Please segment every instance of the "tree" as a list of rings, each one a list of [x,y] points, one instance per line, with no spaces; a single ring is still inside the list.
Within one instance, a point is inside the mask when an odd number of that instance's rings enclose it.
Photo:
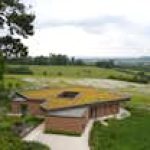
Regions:
[[[115,65],[114,60],[101,60],[103,61],[99,61],[94,64],[98,67],[105,68],[111,68],[115,67]]]
[[[67,65],[71,62],[70,61],[67,55],[57,54],[53,54],[52,52],[49,56],[49,63],[52,65]]]
[[[76,59],[74,63],[74,65],[76,65],[80,66],[85,65],[85,64],[82,59]]]
[[[10,36],[6,35],[8,36],[2,37],[0,37],[0,49],[4,57],[9,59],[9,58],[13,56],[19,58],[27,55],[27,47],[22,44],[20,39],[15,39]]]
[[[23,45],[20,39],[21,38],[16,38],[14,37],[20,36],[24,38],[29,38],[27,37],[34,34],[33,27],[33,22],[35,18],[35,16],[27,11],[27,6],[26,6],[19,0],[0,0],[0,30],[1,30],[3,34],[1,35],[4,35],[0,37],[0,50],[5,57],[9,57],[13,56],[18,57],[27,55],[27,47]]]
[[[0,36],[0,59],[0,67],[3,66],[4,66],[4,61],[2,57],[7,58],[16,57],[20,57],[25,56],[28,54],[27,49],[26,45],[25,47],[24,45],[20,39],[20,37],[27,38],[32,35],[34,34],[33,28],[34,30],[33,22],[35,18],[35,16],[28,11],[29,9],[21,2],[20,1],[22,0],[0,0],[0,33],[2,33]],[[0,68],[0,82],[2,82],[3,78],[3,74],[4,70],[3,68]]]

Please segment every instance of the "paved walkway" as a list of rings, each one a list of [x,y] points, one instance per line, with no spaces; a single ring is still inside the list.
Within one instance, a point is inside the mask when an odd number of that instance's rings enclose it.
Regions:
[[[92,118],[88,123],[86,127],[84,132],[81,137],[66,136],[62,135],[50,134],[44,134],[43,129],[44,131],[44,123],[40,125],[25,137],[23,140],[30,141],[37,141],[44,144],[48,145],[51,149],[52,150],[86,150],[90,150],[88,143],[89,133],[92,127],[94,121]],[[122,108],[120,108],[120,110],[118,114],[114,116],[115,115],[111,115],[103,117],[97,118],[96,120],[102,121],[109,118],[115,117],[119,119],[122,119],[126,117],[130,116],[130,113],[126,110]]]
[[[91,120],[90,120],[87,125],[84,133],[83,133],[81,137],[66,136],[62,135],[48,134],[44,134],[43,132],[44,128],[44,124],[39,125],[37,128],[36,128],[23,139],[23,140],[28,141],[37,141],[44,144],[48,145],[52,150],[84,150],[89,150],[88,141],[88,137],[90,129],[91,130],[93,122],[95,121]]]

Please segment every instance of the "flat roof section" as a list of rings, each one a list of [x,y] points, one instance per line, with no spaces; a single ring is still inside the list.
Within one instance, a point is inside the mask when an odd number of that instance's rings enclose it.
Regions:
[[[88,107],[84,107],[82,108],[74,108],[63,110],[54,111],[50,111],[49,110],[48,115],[53,116],[68,117],[83,117],[86,111],[88,111]]]

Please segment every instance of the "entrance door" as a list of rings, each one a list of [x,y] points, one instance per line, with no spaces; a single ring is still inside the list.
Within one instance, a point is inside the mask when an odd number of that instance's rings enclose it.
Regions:
[[[90,109],[90,117],[92,118],[96,118],[97,116],[97,108],[94,106],[93,105]]]
[[[27,115],[28,111],[28,105],[26,104],[21,104],[21,114],[23,115]]]

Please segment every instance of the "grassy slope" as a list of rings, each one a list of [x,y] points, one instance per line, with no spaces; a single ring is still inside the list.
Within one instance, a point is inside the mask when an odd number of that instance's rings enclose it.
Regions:
[[[134,150],[132,149],[139,150],[149,150],[150,146],[150,135],[149,137],[150,129],[150,112],[143,110],[132,110],[132,117],[129,118],[121,121],[114,121],[116,120],[109,121],[109,127],[107,127],[101,126],[99,122],[95,122],[91,132],[90,144],[92,148],[92,150],[101,150],[99,149],[106,150]]]
[[[125,76],[130,78],[132,76],[127,74],[126,73],[117,71],[112,69],[107,69],[99,68],[92,66],[93,67],[87,66],[30,66],[32,65],[28,66],[33,72],[33,75],[5,75],[5,86],[9,88],[10,84],[10,82],[15,89],[17,85],[18,88],[22,87],[20,88],[28,87],[32,86],[32,83],[23,82],[21,79],[24,78],[32,77],[33,78],[42,78],[40,77],[47,78],[107,78],[111,75],[115,75],[119,76],[120,75]],[[45,77],[43,74],[43,72],[46,72],[47,74]],[[13,67],[12,65],[11,67]]]
[[[150,94],[146,94],[132,93],[133,97],[132,95],[132,101],[130,103],[133,107],[134,105],[143,107],[146,106],[150,106]]]
[[[36,78],[46,77],[49,78],[86,78],[107,78],[112,75],[120,76],[119,75],[125,76],[129,78],[132,76],[126,73],[117,71],[118,70],[110,69],[99,68],[92,66],[30,66],[32,65],[28,66],[33,72],[33,75],[5,75],[5,83],[7,88],[11,82],[11,84],[16,87],[16,85],[19,87],[27,87],[33,84],[25,82],[24,82],[20,79],[29,77]],[[45,77],[43,74],[43,72],[46,72],[47,74]],[[11,67],[13,67],[12,65]]]
[[[111,75],[124,75],[128,77],[132,76],[126,73],[117,71],[118,70],[110,69],[105,69],[92,66],[29,66],[29,69],[30,67],[34,74],[34,75],[39,76],[43,75],[43,72],[47,71],[48,76],[53,77],[60,77],[58,76],[69,77],[80,78],[84,77],[93,78],[106,78]]]

